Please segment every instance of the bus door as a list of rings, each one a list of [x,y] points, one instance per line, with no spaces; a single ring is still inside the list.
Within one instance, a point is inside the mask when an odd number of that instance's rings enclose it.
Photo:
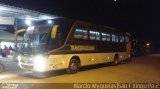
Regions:
[[[21,30],[17,30],[14,35],[15,48],[13,55],[13,58],[16,59],[18,55],[19,50],[18,52],[18,45],[17,47],[18,43],[21,43],[21,41],[19,41],[19,36],[17,36],[21,33],[23,33],[27,31],[24,29],[19,29]]]

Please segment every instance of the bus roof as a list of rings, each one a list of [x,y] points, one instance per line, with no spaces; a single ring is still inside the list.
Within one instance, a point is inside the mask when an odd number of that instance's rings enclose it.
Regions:
[[[113,33],[118,33],[127,34],[124,32],[116,29],[116,28],[108,26],[102,25],[98,25],[91,23],[83,21],[78,20],[74,20],[78,23],[79,23],[90,26],[92,28],[96,28],[94,29],[99,28],[98,30],[104,31],[115,32]],[[127,31],[127,33],[128,33],[128,32]]]
[[[68,18],[60,17],[62,18],[58,18],[52,19],[54,24],[54,21],[63,22],[69,22],[70,23],[82,25],[84,27],[88,27],[94,29],[92,30],[96,29],[94,30],[106,31],[116,33],[124,34],[129,35],[129,33],[128,32],[124,32],[116,29],[116,28],[111,27],[102,25],[98,25],[84,21],[78,20]],[[39,22],[38,23],[38,24],[42,23],[45,21],[41,21]]]

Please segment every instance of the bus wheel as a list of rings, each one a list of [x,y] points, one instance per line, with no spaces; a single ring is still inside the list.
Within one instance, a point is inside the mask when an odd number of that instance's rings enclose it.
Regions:
[[[72,58],[69,64],[69,66],[67,70],[67,73],[72,74],[77,73],[79,68],[79,64],[77,60],[73,59]]]
[[[4,68],[4,65],[2,64],[0,64],[0,73],[3,72]]]
[[[112,63],[113,67],[114,66],[119,64],[119,56],[117,55],[115,55],[114,60]]]

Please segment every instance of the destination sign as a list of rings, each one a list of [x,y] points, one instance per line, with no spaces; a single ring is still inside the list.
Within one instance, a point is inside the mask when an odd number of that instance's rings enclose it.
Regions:
[[[95,50],[95,46],[91,45],[70,45],[71,50],[74,51],[94,51]]]

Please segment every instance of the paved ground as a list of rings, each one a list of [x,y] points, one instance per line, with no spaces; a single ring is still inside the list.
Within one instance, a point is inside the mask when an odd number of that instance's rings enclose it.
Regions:
[[[0,82],[3,83],[7,82],[8,83],[113,83],[122,82],[126,83],[130,82],[142,83],[146,83],[151,82],[160,83],[160,54],[156,54],[154,55],[138,57],[133,58],[131,62],[129,63],[123,63],[117,66],[101,65],[85,67],[81,68],[81,70],[79,73],[75,74],[66,74],[65,71],[56,71],[51,74],[46,78],[38,78],[33,76],[31,72],[24,71],[19,68],[17,64],[17,63],[11,61],[11,59],[3,59],[3,63],[5,64],[5,70],[4,72],[0,74]]]

